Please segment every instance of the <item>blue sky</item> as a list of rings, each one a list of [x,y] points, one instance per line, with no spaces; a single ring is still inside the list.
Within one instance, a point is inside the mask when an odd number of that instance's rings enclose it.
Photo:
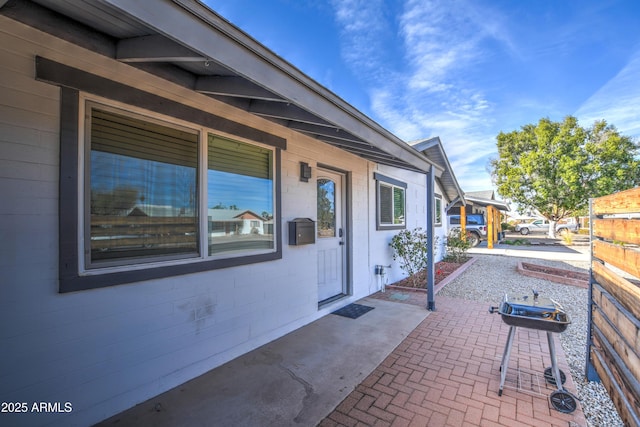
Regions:
[[[625,134],[636,138],[640,135],[640,1],[572,0],[447,0],[439,1],[325,0],[204,0],[210,7],[286,60],[401,138],[407,141],[436,136],[441,138],[457,179],[465,192],[492,188],[487,163],[496,156],[495,137],[501,131],[509,132],[545,117],[558,121],[567,115],[575,115],[583,126],[589,126],[597,119],[605,119]]]

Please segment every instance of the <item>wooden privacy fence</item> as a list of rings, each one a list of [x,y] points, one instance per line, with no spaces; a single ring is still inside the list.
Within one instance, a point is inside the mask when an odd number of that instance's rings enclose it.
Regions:
[[[640,188],[626,191],[591,200],[590,205],[592,257],[591,266],[589,333],[587,348],[587,378],[593,380],[599,377],[612,399],[625,425],[640,427],[640,238]]]

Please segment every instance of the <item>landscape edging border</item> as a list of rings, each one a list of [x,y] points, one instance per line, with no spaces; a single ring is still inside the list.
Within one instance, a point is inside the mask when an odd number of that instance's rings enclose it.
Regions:
[[[445,286],[449,283],[454,280],[458,277],[470,266],[477,261],[477,257],[469,257],[469,259],[457,269],[439,283],[434,287],[434,294],[436,294]],[[416,288],[393,285],[386,285],[385,288],[386,289],[405,291],[411,291],[425,293],[428,291],[422,288]]]
[[[517,271],[521,274],[526,276],[548,280],[557,283],[579,287],[584,288],[588,288],[589,280],[587,280],[572,278],[535,271],[525,268],[524,264],[545,268],[550,270],[569,271],[571,270],[566,270],[555,268],[524,262],[518,262]]]

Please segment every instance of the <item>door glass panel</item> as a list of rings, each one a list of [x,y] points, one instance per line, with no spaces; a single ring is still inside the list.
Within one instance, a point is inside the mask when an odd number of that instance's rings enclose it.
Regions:
[[[334,237],[336,236],[335,189],[336,186],[334,181],[322,178],[317,180],[317,233],[319,238]]]

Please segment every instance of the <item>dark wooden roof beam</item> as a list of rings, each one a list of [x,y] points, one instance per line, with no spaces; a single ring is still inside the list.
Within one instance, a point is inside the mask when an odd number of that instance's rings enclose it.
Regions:
[[[132,38],[119,40],[117,44],[116,59],[123,62],[205,62],[209,59],[161,35],[148,35]]]
[[[324,136],[335,139],[358,143],[370,145],[369,144],[347,132],[341,129],[324,126],[318,126],[313,124],[291,121],[286,125],[291,129],[307,134],[322,136]]]
[[[278,103],[260,100],[251,101],[251,105],[248,111],[254,114],[261,116],[270,117],[295,121],[333,128],[336,126],[307,111],[292,104],[290,104],[279,102]]]
[[[377,156],[378,158],[393,159],[393,156],[391,156],[387,153],[375,147],[368,144],[361,144],[340,140],[330,138],[316,135],[316,139],[325,142],[334,146],[364,154],[368,154],[373,156]]]
[[[209,95],[216,95],[245,98],[281,102],[287,102],[286,100],[270,91],[239,76],[202,76],[196,79],[195,90]]]

